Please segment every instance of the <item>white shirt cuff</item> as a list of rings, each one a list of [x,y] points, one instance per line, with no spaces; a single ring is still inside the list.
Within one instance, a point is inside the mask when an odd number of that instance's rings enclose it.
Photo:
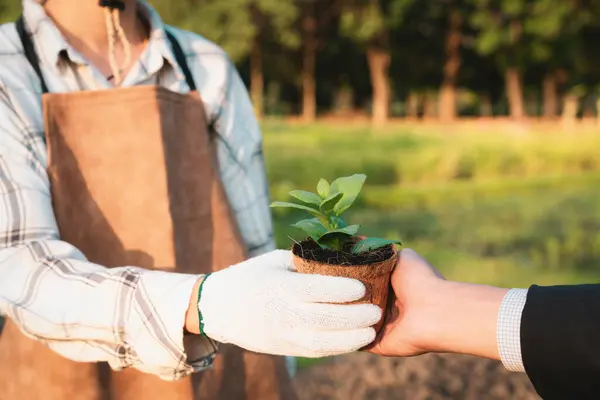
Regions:
[[[199,335],[184,336],[185,316],[194,287],[200,276],[176,273],[168,273],[160,271],[145,271],[140,275],[141,279],[135,294],[136,301],[128,322],[127,330],[131,346],[143,364],[135,367],[146,372],[151,372],[166,380],[176,380],[197,371],[208,368],[212,365],[217,349],[214,343],[206,338]]]
[[[499,354],[502,362],[507,370],[517,372],[525,372],[522,356],[520,332],[521,332],[521,319],[523,310],[527,299],[528,289],[510,289],[502,301],[498,315],[497,328],[497,342]]]

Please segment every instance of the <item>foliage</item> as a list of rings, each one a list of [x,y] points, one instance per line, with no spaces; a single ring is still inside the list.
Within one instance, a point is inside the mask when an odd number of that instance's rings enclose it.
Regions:
[[[392,63],[386,71],[393,95],[390,107],[393,116],[405,115],[409,109],[407,97],[417,98],[419,112],[425,113],[424,93],[437,93],[444,73],[445,41],[449,31],[448,15],[458,10],[461,17],[461,63],[456,85],[468,90],[473,99],[467,103],[459,101],[459,115],[478,115],[489,110],[481,95],[490,101],[494,115],[506,114],[505,85],[503,75],[507,66],[515,67],[520,71],[527,112],[532,116],[539,113],[539,95],[543,76],[555,76],[559,103],[561,95],[576,87],[581,99],[598,96],[600,77],[600,57],[595,46],[600,36],[600,2],[594,1],[536,0],[442,0],[434,2],[417,2],[413,0],[305,0],[301,1],[283,0],[149,0],[166,22],[200,34],[224,48],[239,68],[243,79],[248,80],[249,71],[248,58],[252,49],[261,48],[265,89],[274,92],[269,101],[268,113],[298,113],[303,99],[298,93],[302,75],[300,41],[302,26],[302,9],[308,4],[314,5],[318,18],[327,13],[327,23],[319,28],[319,54],[315,71],[317,108],[320,112],[336,111],[336,99],[344,89],[351,88],[352,106],[363,113],[373,108],[369,65],[365,57],[365,49],[384,49]],[[0,3],[0,22],[12,21],[20,14],[21,0],[6,0]],[[594,99],[589,98],[580,112],[594,115]],[[429,106],[431,116],[436,115],[435,107]],[[377,179],[369,172],[370,181]]]
[[[533,2],[522,0],[499,1],[495,0],[471,0],[474,6],[470,19],[471,24],[477,33],[475,37],[475,48],[484,56],[496,55],[497,60],[504,66],[511,65],[524,66],[528,63],[545,62],[554,57],[561,61],[553,60],[552,64],[557,65],[575,55],[570,48],[577,47],[576,42],[581,29],[592,20],[591,13],[576,2],[560,0],[540,0]]]
[[[13,21],[18,17],[21,11],[21,1],[17,0],[2,0],[0,3],[0,23],[5,23]]]
[[[343,251],[348,243],[354,243],[351,249],[352,254],[358,254],[374,250],[392,244],[399,244],[401,242],[371,237],[361,239],[355,242],[355,237],[360,229],[360,225],[347,225],[341,217],[354,203],[364,184],[367,177],[363,174],[355,174],[351,176],[338,178],[330,184],[325,179],[321,179],[317,186],[317,194],[300,190],[291,191],[290,195],[303,203],[277,202],[272,203],[270,207],[291,208],[306,211],[315,218],[297,221],[292,226],[301,230],[324,249],[331,249]]]
[[[415,0],[393,0],[384,4],[376,0],[347,0],[340,19],[340,30],[343,35],[351,38],[360,43],[364,43],[369,41],[385,30],[390,29],[401,24],[407,11],[413,4]]]
[[[298,10],[295,2],[275,0],[235,0],[223,1],[219,0],[179,1],[153,0],[151,2],[161,14],[167,23],[171,23],[200,34],[223,47],[230,57],[237,62],[242,61],[249,53],[256,37],[267,27],[272,31],[270,37],[276,39],[277,43],[288,48],[296,48],[299,44],[299,37],[293,26],[298,14]]]

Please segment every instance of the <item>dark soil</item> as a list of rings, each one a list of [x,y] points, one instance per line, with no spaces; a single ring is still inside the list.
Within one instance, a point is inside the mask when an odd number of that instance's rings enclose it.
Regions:
[[[359,254],[352,254],[351,249],[354,243],[347,243],[342,251],[322,249],[313,239],[307,239],[299,243],[294,244],[292,250],[294,255],[310,261],[315,261],[321,263],[333,265],[368,265],[384,261],[392,257],[395,253],[394,245],[389,245],[376,250]]]
[[[540,400],[526,374],[508,372],[500,362],[460,355],[441,355],[433,354],[410,358],[386,358],[364,353],[357,353],[331,359],[322,364],[300,370],[295,379],[295,386],[300,400],[453,400]]]

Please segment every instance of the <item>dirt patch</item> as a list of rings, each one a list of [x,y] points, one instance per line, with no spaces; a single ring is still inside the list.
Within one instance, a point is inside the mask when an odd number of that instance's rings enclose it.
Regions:
[[[300,400],[440,400],[445,399],[472,400],[540,400],[525,374],[507,372],[499,362],[459,355],[428,355],[405,359],[380,357],[364,353],[358,353],[331,359],[324,363],[299,371],[295,383]]]
[[[343,251],[323,249],[312,239],[310,239],[294,244],[292,251],[294,255],[310,261],[314,261],[325,264],[336,265],[366,265],[373,264],[384,261],[391,258],[395,253],[394,247],[389,245],[373,251],[356,254],[351,254],[351,249],[354,244],[350,242],[346,244]]]

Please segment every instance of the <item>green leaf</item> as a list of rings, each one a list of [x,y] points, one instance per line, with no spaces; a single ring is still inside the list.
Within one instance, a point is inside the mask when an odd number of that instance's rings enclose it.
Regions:
[[[343,195],[342,193],[335,193],[328,197],[320,203],[320,211],[326,214],[331,212],[339,201],[342,199]]]
[[[329,224],[330,228],[337,229],[343,228],[347,226],[347,225],[344,220],[340,217],[335,215],[329,215],[330,221],[329,219]]]
[[[358,242],[353,246],[352,251],[353,254],[358,254],[369,251],[375,250],[386,246],[392,244],[396,244],[401,245],[401,241],[394,240],[390,240],[378,238],[367,238]]]
[[[320,196],[322,199],[326,199],[329,195],[330,185],[328,181],[324,179],[320,179],[317,186],[317,191]]]
[[[360,228],[360,225],[351,225],[336,230],[328,231],[317,240],[317,241],[322,247],[335,249],[338,250],[342,250],[343,245],[349,240],[357,233]]]
[[[313,193],[306,191],[298,190],[294,190],[296,191],[291,191],[289,194],[299,200],[305,203],[312,204],[319,206],[321,203],[321,198],[317,195]]]
[[[352,206],[363,186],[367,176],[363,174],[356,174],[351,176],[336,179],[331,185],[330,189],[330,193],[342,193],[343,195],[342,199],[334,205],[334,212],[338,215],[340,215]]]
[[[344,244],[352,237],[347,235],[339,233],[334,234],[330,234],[318,241],[319,246],[324,249],[328,249],[342,251]]]
[[[272,208],[292,208],[306,211],[310,213],[312,215],[318,218],[321,217],[325,217],[319,210],[303,205],[293,203],[285,202],[274,202],[269,206]]]
[[[360,228],[360,225],[350,225],[339,229],[327,231],[324,235],[322,235],[320,239],[331,234],[342,234],[350,236],[352,236],[356,234]]]
[[[295,224],[291,226],[297,228],[307,233],[306,234],[314,240],[317,241],[328,231],[323,225],[316,217],[312,219],[308,219],[299,221]]]

